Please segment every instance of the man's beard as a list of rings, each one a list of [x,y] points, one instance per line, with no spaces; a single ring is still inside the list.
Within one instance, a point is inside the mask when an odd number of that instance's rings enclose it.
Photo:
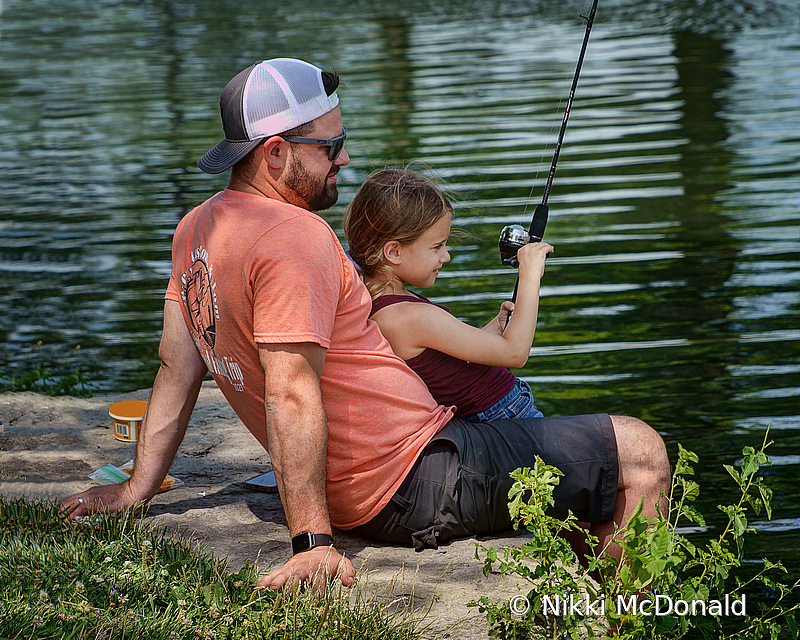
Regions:
[[[327,209],[334,205],[338,199],[338,190],[336,184],[327,184],[327,174],[320,182],[307,172],[301,162],[297,161],[292,157],[290,161],[288,174],[285,180],[286,185],[296,197],[292,203],[312,211],[319,211]]]

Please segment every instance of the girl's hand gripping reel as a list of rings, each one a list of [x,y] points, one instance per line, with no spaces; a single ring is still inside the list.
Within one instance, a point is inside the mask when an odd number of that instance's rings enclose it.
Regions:
[[[545,204],[539,204],[534,212],[529,233],[520,225],[509,225],[503,228],[499,241],[499,248],[503,264],[514,268],[518,267],[517,253],[521,247],[531,242],[538,242],[542,240],[547,222],[549,207]],[[511,302],[516,302],[519,282],[519,278],[517,278]],[[510,311],[506,321],[506,327],[511,317]]]
[[[548,216],[548,205],[539,204],[533,216],[530,232],[526,232],[522,225],[509,225],[503,228],[499,240],[499,247],[502,264],[516,268],[518,267],[517,253],[522,246],[531,242],[540,242],[544,234]]]

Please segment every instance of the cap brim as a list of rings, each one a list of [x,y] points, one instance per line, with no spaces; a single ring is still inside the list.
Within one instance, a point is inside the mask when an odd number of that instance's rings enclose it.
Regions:
[[[201,157],[197,163],[198,167],[203,171],[210,174],[218,174],[223,172],[240,160],[263,141],[263,138],[252,141],[236,142],[231,142],[223,140]]]

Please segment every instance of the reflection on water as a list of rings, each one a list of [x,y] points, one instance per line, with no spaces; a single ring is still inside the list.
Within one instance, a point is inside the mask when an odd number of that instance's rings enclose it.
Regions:
[[[41,362],[66,373],[80,365],[106,391],[148,387],[154,374],[172,230],[184,212],[223,185],[226,178],[201,175],[194,163],[219,137],[217,94],[228,78],[255,59],[285,55],[302,57],[339,72],[345,83],[340,91],[352,164],[342,172],[342,199],[327,217],[339,231],[343,206],[372,167],[418,159],[445,178],[457,202],[457,223],[473,235],[454,246],[448,270],[428,293],[466,321],[483,324],[511,294],[516,276],[499,262],[496,245],[503,224],[527,222],[541,195],[583,34],[582,3],[498,3],[493,12],[464,1],[407,7],[355,2],[343,14],[311,0],[269,11],[205,2],[71,3],[69,9],[39,0],[5,2],[0,27],[0,189],[0,294],[4,301],[0,369],[10,375]],[[672,448],[678,440],[701,455],[703,487],[729,486],[719,463],[737,459],[744,444],[757,446],[770,424],[777,521],[760,523],[754,554],[784,558],[796,573],[798,462],[798,124],[798,3],[746,0],[713,3],[716,18],[693,2],[666,2],[640,16],[640,4],[618,0],[598,12],[553,188],[547,238],[556,248],[545,275],[537,337],[522,376],[532,383],[545,414],[618,411],[640,416],[659,428]]]

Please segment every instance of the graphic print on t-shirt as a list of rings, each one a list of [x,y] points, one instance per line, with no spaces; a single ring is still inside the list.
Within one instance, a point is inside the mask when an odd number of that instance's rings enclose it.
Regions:
[[[219,318],[219,308],[217,303],[216,286],[213,275],[213,267],[209,260],[208,252],[201,246],[191,252],[192,265],[181,276],[181,296],[195,341],[199,351],[211,373],[225,377],[237,391],[244,391],[244,380],[243,373],[238,363],[227,356],[218,356],[214,350],[216,342],[216,329]]]
[[[181,295],[194,331],[208,348],[214,349],[216,337],[216,322],[219,317],[216,301],[215,286],[212,282],[212,270],[208,263],[208,255],[205,249],[200,247],[192,252],[192,265],[182,276]]]

